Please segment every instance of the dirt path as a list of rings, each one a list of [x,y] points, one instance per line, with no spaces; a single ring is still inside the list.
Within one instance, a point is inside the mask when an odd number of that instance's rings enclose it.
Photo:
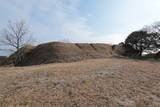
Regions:
[[[96,106],[105,107],[160,107],[160,63],[156,62],[140,61],[136,60],[122,59],[108,58],[110,59],[100,59],[90,60],[72,63],[51,64],[45,65],[27,67],[15,68],[14,67],[8,68],[0,68],[0,102],[3,106],[6,105],[21,105],[29,107],[33,107],[42,105],[52,107],[52,106],[65,107],[98,107]]]

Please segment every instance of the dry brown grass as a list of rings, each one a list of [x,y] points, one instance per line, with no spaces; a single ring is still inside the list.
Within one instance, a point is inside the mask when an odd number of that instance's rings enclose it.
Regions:
[[[105,58],[110,56],[114,53],[112,49],[112,46],[107,44],[97,44],[79,43],[71,43],[55,42],[51,42],[49,43],[41,44],[35,47],[32,48],[34,49],[23,49],[25,50],[29,50],[28,52],[24,51],[22,60],[16,65],[21,66],[27,66],[34,65],[45,64],[61,62],[74,62],[82,60],[90,59],[101,58]]]
[[[123,59],[107,58],[109,59],[99,59],[89,60],[72,63],[51,64],[26,67],[0,67],[0,100],[1,106],[7,105],[21,107],[37,107],[51,107],[55,106],[62,107],[108,107],[160,107],[160,67],[158,62],[140,61],[139,60]]]

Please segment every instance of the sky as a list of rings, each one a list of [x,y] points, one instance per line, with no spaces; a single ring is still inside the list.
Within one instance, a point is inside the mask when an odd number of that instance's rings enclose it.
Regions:
[[[105,43],[116,44],[124,41],[127,36],[132,32],[141,29],[143,26],[151,24],[156,21],[160,21],[160,0],[0,0],[0,29],[3,29],[5,27],[9,20],[13,21],[22,19],[26,21],[37,42],[37,44],[46,42],[57,41],[65,41],[76,42],[85,43],[83,42],[92,43]]]

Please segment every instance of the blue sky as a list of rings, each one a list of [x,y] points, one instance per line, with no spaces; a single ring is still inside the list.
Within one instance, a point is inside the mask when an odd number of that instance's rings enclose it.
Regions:
[[[11,21],[23,19],[27,22],[37,41],[37,45],[39,43],[54,41],[59,41],[68,40],[71,42],[84,42],[107,43],[118,43],[125,40],[126,36],[133,31],[140,29],[144,26],[160,20],[160,0],[0,0],[0,29],[6,26],[8,20],[13,20]]]

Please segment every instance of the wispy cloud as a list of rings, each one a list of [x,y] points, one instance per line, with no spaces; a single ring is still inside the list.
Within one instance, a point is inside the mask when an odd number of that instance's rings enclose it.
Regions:
[[[78,8],[81,0],[31,0],[21,1],[23,0],[11,0],[13,1],[7,0],[3,0],[3,4],[4,5],[0,4],[1,11],[5,10],[2,17],[3,21],[3,22],[7,22],[7,20],[12,19],[12,20],[19,19],[25,19],[30,25],[31,29],[39,42],[57,41],[58,40],[68,39],[72,42],[110,42],[114,39],[111,39],[112,35],[101,36],[93,31],[89,25],[87,24],[88,18],[88,16],[83,16],[79,15],[79,11]],[[1,27],[6,23],[1,23],[0,27]],[[112,42],[115,43],[115,40]]]
[[[160,16],[159,12],[160,8],[159,4],[160,2],[159,0],[119,0],[121,1],[115,0],[102,0],[100,1],[94,0],[39,0],[1,0],[0,7],[0,14],[1,12],[0,19],[1,21],[0,25],[0,29],[6,26],[8,20],[13,20],[25,19],[29,25],[34,35],[38,42],[38,43],[54,41],[58,41],[66,39],[70,40],[72,42],[89,42],[114,43],[118,43],[125,40],[128,34],[135,30],[141,29],[144,25],[153,23],[152,22],[160,20]]]

